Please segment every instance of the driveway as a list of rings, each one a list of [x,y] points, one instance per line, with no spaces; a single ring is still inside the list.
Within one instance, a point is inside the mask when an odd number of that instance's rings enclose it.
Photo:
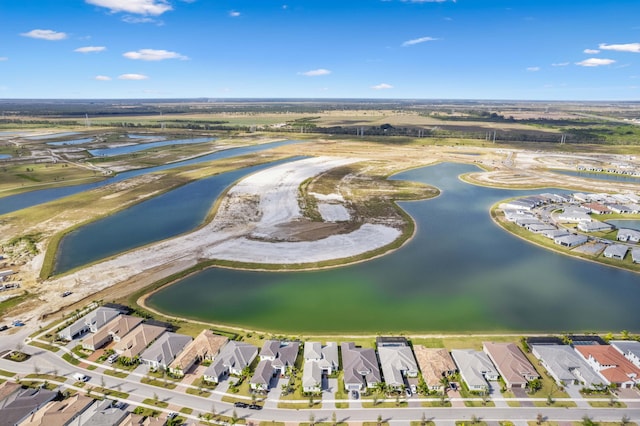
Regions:
[[[502,395],[499,390],[499,389],[496,388],[496,383],[494,383],[488,382],[488,391],[490,399],[494,402],[495,406],[495,407],[504,408],[508,407],[508,403],[504,399]]]
[[[565,385],[565,390],[577,405],[577,407],[584,408],[589,408],[590,406],[588,402],[583,397],[579,392],[581,387],[576,385]]]
[[[532,401],[528,400],[529,399],[529,395],[527,394],[526,389],[513,387],[515,388],[511,389],[514,394],[520,401],[521,407],[534,407],[534,405]]]
[[[338,379],[334,378],[328,378],[330,379],[323,378],[322,404],[323,409],[335,409],[335,402],[332,401],[335,399],[335,393],[338,388]]]
[[[270,390],[266,398],[264,406],[266,408],[276,408],[280,398],[282,391],[282,386],[288,384],[289,378],[281,378],[278,376],[271,379],[270,385]]]

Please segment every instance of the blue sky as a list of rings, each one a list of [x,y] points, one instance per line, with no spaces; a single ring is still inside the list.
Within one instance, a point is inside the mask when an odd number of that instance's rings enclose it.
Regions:
[[[640,100],[640,0],[492,0],[252,0],[0,0],[0,98],[241,98],[245,97],[312,98],[524,99],[539,100]]]

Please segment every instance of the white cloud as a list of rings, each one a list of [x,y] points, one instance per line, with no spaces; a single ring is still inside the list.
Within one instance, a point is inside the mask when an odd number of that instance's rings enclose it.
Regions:
[[[112,80],[111,77],[102,75],[97,75],[95,78],[95,80],[102,81],[108,81]]]
[[[163,21],[148,17],[140,17],[128,15],[124,16],[123,15],[122,21],[126,23],[134,24],[147,23],[154,23],[160,26],[164,25]]]
[[[178,53],[165,50],[147,49],[141,49],[137,51],[127,52],[122,55],[129,59],[135,60],[152,61],[157,61],[169,59],[173,59],[188,60],[189,58]]]
[[[123,74],[118,77],[118,79],[125,80],[143,80],[148,79],[148,76],[141,74],[137,74],[132,73],[128,74]]]
[[[596,54],[600,53],[600,50],[594,49],[584,49],[583,53],[588,54]]]
[[[612,64],[616,62],[616,61],[611,59],[595,58],[590,58],[576,63],[576,65],[587,67],[593,67],[604,66]]]
[[[420,38],[414,39],[403,42],[402,45],[404,47],[422,43],[431,41],[435,41],[439,40],[439,39],[431,37],[422,37]]]
[[[603,50],[607,50],[620,51],[625,52],[640,53],[640,43],[615,44],[603,44],[605,43],[599,45],[599,48]]]
[[[237,17],[241,16],[241,13],[237,11],[233,10],[229,12],[229,16],[232,17]]]
[[[83,53],[90,53],[101,52],[107,49],[103,46],[85,46],[87,47],[83,47],[75,49],[74,52]]]
[[[391,85],[386,83],[382,83],[377,85],[371,86],[371,88],[375,90],[380,90],[391,89],[394,87]]]
[[[321,76],[331,74],[331,70],[324,69],[319,69],[313,70],[297,73],[300,75],[302,75],[310,77]]]
[[[532,67],[527,67],[526,70],[530,72],[535,72],[540,71],[541,68],[536,66]]]
[[[551,66],[556,67],[562,67],[567,66],[571,63],[567,62],[562,62],[558,63],[552,63]]]
[[[8,59],[8,57],[0,57],[0,61],[7,61]]]
[[[109,9],[112,13],[125,12],[144,15],[158,16],[172,9],[171,5],[165,0],[84,0],[89,4]]]
[[[63,32],[59,32],[51,30],[35,29],[25,33],[21,33],[20,35],[27,37],[46,40],[55,41],[62,40],[67,38],[67,34]]]

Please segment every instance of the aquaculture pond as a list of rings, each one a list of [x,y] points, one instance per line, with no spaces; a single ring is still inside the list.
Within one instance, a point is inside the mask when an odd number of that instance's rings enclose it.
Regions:
[[[243,155],[278,147],[280,146],[300,142],[293,140],[289,140],[265,144],[242,147],[223,150],[210,154],[199,157],[160,166],[142,169],[127,171],[101,181],[85,184],[54,188],[32,191],[11,196],[0,198],[0,215],[21,209],[47,202],[70,195],[89,190],[137,176],[161,170],[169,169],[197,163]]]
[[[295,333],[301,332],[358,333],[410,332],[549,331],[640,330],[640,310],[636,307],[640,296],[640,275],[557,254],[517,238],[494,224],[489,215],[490,207],[498,201],[518,195],[554,191],[546,188],[535,192],[496,189],[470,185],[458,179],[460,174],[479,170],[471,165],[444,163],[398,174],[393,178],[423,182],[441,188],[442,194],[434,199],[400,204],[417,222],[417,235],[399,250],[367,262],[338,268],[306,272],[257,272],[212,268],[190,276],[154,294],[148,301],[151,306],[169,314],[250,328]]]

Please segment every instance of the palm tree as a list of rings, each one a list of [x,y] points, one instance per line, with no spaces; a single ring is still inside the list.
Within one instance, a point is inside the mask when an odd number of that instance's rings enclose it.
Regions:
[[[332,425],[335,426],[337,425],[337,417],[335,412],[333,412],[331,418]]]
[[[310,413],[309,416],[309,422],[310,426],[314,426],[315,424],[315,415],[312,413]]]
[[[537,425],[541,425],[544,420],[544,416],[540,413],[538,413],[536,419],[536,423]]]
[[[377,417],[377,425],[380,426],[382,425],[382,416],[379,414]]]
[[[448,389],[450,383],[448,377],[444,376],[440,379],[439,383],[443,388],[443,393],[446,393]]]

